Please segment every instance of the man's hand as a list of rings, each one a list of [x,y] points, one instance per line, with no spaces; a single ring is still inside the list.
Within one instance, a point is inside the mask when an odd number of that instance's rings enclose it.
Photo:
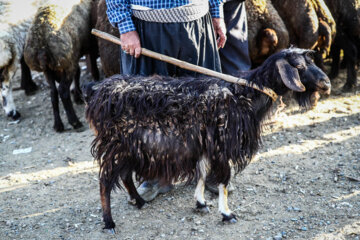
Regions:
[[[131,31],[120,35],[121,45],[122,49],[124,52],[133,56],[135,56],[135,58],[138,58],[141,54],[141,48],[140,39],[138,33],[135,31]]]
[[[226,28],[224,20],[221,18],[212,18],[213,25],[215,33],[216,38],[217,40],[217,44],[218,48],[223,48],[225,44],[227,38],[226,37]]]

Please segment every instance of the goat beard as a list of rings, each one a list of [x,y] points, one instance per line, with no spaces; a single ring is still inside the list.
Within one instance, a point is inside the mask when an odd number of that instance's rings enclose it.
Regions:
[[[294,96],[299,106],[306,109],[310,109],[315,108],[320,97],[319,92],[317,91],[307,91],[305,92],[295,92],[294,95],[296,96]]]

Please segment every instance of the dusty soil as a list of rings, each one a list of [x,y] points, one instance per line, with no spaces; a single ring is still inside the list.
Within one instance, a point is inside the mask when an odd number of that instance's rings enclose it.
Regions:
[[[211,206],[211,212],[205,216],[194,212],[193,185],[188,186],[178,183],[173,191],[160,196],[140,210],[128,204],[126,192],[120,191],[112,194],[112,207],[114,220],[117,224],[115,236],[103,231],[99,194],[97,166],[90,153],[90,144],[93,138],[92,132],[86,126],[81,133],[70,129],[62,109],[62,117],[67,130],[59,135],[52,130],[53,120],[49,92],[42,75],[36,75],[35,80],[41,89],[34,96],[27,96],[21,91],[16,91],[14,95],[17,106],[22,115],[21,121],[17,123],[12,122],[1,113],[0,118],[0,239],[223,239],[360,239],[360,93],[341,93],[339,89],[344,81],[344,73],[334,83],[331,97],[321,99],[316,109],[303,113],[294,106],[288,107],[275,118],[276,123],[269,124],[263,135],[263,146],[256,158],[242,173],[237,175],[232,181],[236,189],[229,197],[229,204],[238,216],[238,223],[229,225],[221,223],[221,217],[217,210],[217,196],[206,191],[206,198]],[[77,105],[76,110],[85,125],[84,105]],[[28,149],[28,153],[14,154],[18,149]],[[19,86],[19,82],[14,82],[15,87]]]

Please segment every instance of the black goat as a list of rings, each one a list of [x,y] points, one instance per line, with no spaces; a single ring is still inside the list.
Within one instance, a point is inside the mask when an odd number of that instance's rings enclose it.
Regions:
[[[355,89],[357,83],[357,79],[356,64],[358,60],[359,51],[360,31],[360,10],[359,6],[360,2],[359,0],[346,0],[342,1],[332,0],[325,0],[325,1],[331,12],[336,22],[337,32],[336,36],[332,45],[330,55],[332,59],[331,71],[329,77],[332,79],[338,76],[340,65],[340,52],[342,48],[344,52],[344,59],[346,63],[347,74],[347,78],[346,82],[343,87],[343,91],[351,91]]]
[[[227,205],[227,192],[226,187],[230,179],[231,161],[238,173],[247,166],[257,151],[261,142],[260,135],[262,121],[269,111],[273,102],[270,97],[252,88],[230,83],[212,77],[194,78],[177,78],[154,76],[148,77],[115,75],[98,84],[88,86],[83,90],[87,104],[86,118],[96,135],[91,150],[94,157],[99,161],[100,191],[105,229],[112,229],[116,226],[111,216],[110,197],[111,190],[120,186],[121,179],[131,198],[136,200],[136,204],[140,209],[145,202],[137,192],[132,179],[132,173],[136,172],[136,179],[140,181],[158,179],[163,183],[169,183],[178,180],[192,180],[196,174],[199,178],[195,193],[198,209],[207,211],[204,195],[204,184],[207,174],[211,173],[219,187],[219,209],[225,221],[235,222],[236,218]],[[330,80],[313,62],[306,50],[293,48],[284,50],[267,59],[261,66],[254,70],[240,73],[240,77],[260,86],[273,89],[277,94],[282,95],[291,90],[296,91],[296,98],[301,106],[309,105],[311,96],[318,91],[330,92]]]

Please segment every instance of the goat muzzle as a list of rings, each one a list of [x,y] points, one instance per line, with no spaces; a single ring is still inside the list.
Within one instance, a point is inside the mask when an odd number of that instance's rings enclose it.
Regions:
[[[326,95],[330,95],[331,89],[331,83],[329,79],[327,78],[328,79],[323,79],[317,84],[317,88],[318,87],[320,92]]]

